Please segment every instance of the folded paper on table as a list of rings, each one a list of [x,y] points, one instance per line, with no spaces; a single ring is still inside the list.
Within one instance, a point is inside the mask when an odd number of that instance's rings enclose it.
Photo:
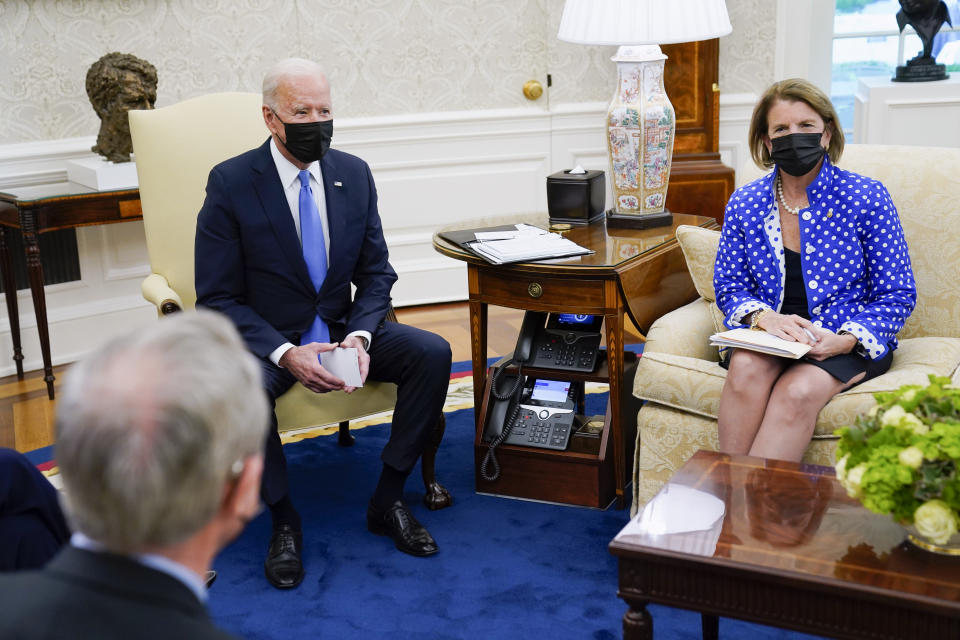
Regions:
[[[559,235],[531,225],[522,224],[495,227],[439,232],[441,237],[494,264],[503,264],[569,257],[589,254],[594,252]]]
[[[650,546],[708,556],[713,554],[720,534],[725,513],[725,503],[715,496],[704,491],[674,483],[668,483],[661,490],[618,534],[615,539]]]
[[[770,334],[766,332],[742,328],[738,328],[710,336],[710,344],[716,346],[742,348],[772,355],[794,359],[802,358],[813,346],[804,343],[789,341]]]

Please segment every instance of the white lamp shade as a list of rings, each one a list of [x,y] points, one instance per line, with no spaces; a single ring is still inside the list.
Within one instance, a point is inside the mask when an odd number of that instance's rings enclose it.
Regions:
[[[574,43],[592,45],[622,45],[665,44],[703,40],[726,35],[732,30],[724,0],[566,0],[557,39]]]

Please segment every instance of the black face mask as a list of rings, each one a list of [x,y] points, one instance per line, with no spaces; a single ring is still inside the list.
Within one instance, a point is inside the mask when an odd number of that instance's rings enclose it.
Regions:
[[[308,164],[321,159],[329,148],[332,137],[333,125],[332,120],[304,123],[287,123],[282,121],[274,110],[274,114],[284,126],[285,139],[284,145],[291,154],[301,162]]]
[[[821,158],[825,150],[820,146],[822,133],[795,133],[771,139],[771,157],[780,169],[792,176],[798,177],[806,174],[814,168]]]

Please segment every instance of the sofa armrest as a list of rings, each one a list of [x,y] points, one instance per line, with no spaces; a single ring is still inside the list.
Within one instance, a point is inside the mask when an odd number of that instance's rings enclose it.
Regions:
[[[709,344],[709,336],[716,332],[710,310],[711,303],[702,298],[698,299],[666,314],[655,321],[647,334],[643,353],[657,352],[683,356],[704,360],[718,361],[718,348]]]
[[[169,285],[164,277],[155,273],[153,273],[144,279],[141,285],[142,294],[145,299],[155,305],[161,315],[166,315],[183,310],[183,304],[180,297]]]

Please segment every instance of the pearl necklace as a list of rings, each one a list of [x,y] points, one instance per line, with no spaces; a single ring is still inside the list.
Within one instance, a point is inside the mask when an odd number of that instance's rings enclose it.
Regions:
[[[794,208],[789,206],[786,201],[784,195],[782,187],[782,181],[779,175],[777,178],[777,191],[780,201],[785,209],[790,213],[794,215],[798,215],[802,207],[800,206]]]

